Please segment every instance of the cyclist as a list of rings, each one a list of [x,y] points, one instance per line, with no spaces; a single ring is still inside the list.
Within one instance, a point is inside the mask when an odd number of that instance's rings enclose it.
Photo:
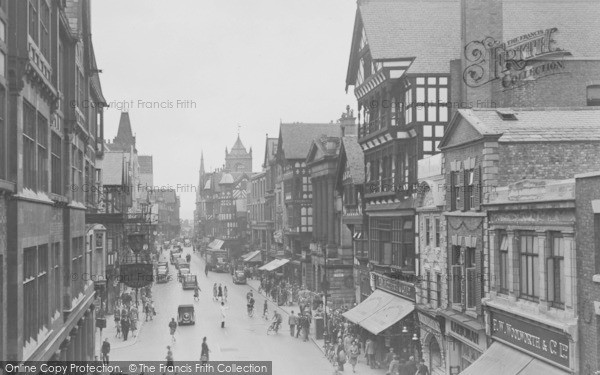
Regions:
[[[198,285],[197,284],[194,290],[194,301],[199,301],[199,295],[200,289]]]
[[[176,341],[175,337],[175,333],[178,325],[174,318],[173,317],[170,323],[169,321],[170,334],[172,338],[173,343],[174,342]]]
[[[250,298],[247,305],[248,313],[249,316],[253,316],[253,313],[255,301],[253,297],[250,297]]]
[[[246,296],[247,298],[248,303],[252,297],[253,299],[253,293],[251,289],[247,294]]]
[[[277,333],[280,327],[282,321],[282,317],[280,313],[275,309],[272,321],[272,326],[274,331]]]

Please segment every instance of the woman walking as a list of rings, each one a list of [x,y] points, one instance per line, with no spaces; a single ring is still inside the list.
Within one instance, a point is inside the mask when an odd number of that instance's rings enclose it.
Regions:
[[[217,283],[214,283],[213,290],[213,301],[217,301],[218,291]]]
[[[223,301],[223,289],[221,284],[219,284],[218,289],[218,301],[224,302]]]
[[[201,365],[205,365],[209,360],[209,355],[210,351],[206,341],[208,339],[205,337],[204,336],[201,348],[201,355],[200,357]]]
[[[223,294],[224,302],[227,302],[228,293],[227,286],[224,286],[223,290]]]
[[[354,341],[350,347],[349,354],[349,363],[350,363],[352,367],[352,371],[355,372],[355,367],[357,363],[360,352],[359,350],[357,341]]]

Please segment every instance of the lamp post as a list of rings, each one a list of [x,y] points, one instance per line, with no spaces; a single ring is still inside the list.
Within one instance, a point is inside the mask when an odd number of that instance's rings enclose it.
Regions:
[[[139,253],[143,250],[147,250],[148,246],[145,242],[146,235],[141,232],[137,232],[128,234],[128,242],[131,249],[135,256],[134,263],[139,264]],[[136,287],[136,307],[139,307],[138,290],[139,288]]]

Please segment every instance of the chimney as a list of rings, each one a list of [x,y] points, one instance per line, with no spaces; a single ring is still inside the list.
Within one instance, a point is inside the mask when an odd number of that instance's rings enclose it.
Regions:
[[[343,112],[339,121],[341,129],[341,136],[348,136],[357,135],[357,130],[356,119],[353,114],[353,111],[351,110],[349,105],[347,105],[345,114]]]

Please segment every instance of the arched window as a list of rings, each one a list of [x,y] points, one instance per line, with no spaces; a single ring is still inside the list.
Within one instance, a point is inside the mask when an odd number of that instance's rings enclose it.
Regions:
[[[430,369],[438,368],[442,366],[441,353],[440,347],[435,337],[433,336],[432,336],[429,344],[430,362]]]
[[[587,105],[590,106],[600,106],[600,85],[592,85],[587,87]]]

